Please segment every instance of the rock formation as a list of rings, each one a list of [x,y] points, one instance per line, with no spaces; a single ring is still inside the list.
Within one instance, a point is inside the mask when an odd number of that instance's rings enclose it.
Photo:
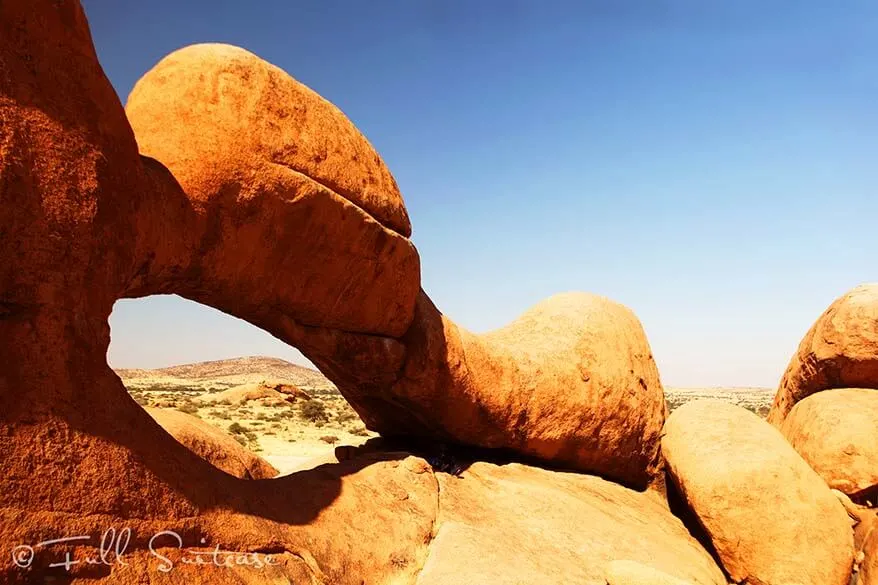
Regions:
[[[606,578],[607,585],[692,585],[692,582],[682,580],[657,570],[633,561],[613,561],[608,568]]]
[[[462,583],[505,585],[525,583],[576,583],[603,585],[610,565],[619,560],[635,561],[655,571],[675,577],[688,585],[725,585],[725,578],[714,561],[656,494],[638,492],[595,477],[581,474],[552,472],[518,464],[496,465],[476,462],[458,477],[442,473],[436,474],[440,487],[438,526],[417,585],[448,585]],[[648,581],[649,585],[657,585],[661,581]]]
[[[385,434],[405,434],[515,451],[559,466],[597,473],[641,487],[656,477],[659,432],[665,416],[664,397],[650,349],[638,320],[630,311],[610,301],[586,295],[563,295],[543,302],[504,330],[480,337],[466,332],[442,315],[419,288],[417,256],[406,236],[410,231],[399,191],[377,154],[340,111],[281,70],[241,49],[224,45],[194,45],[167,56],[138,82],[128,99],[127,112],[142,152],[166,165],[183,187],[194,211],[191,242],[178,241],[172,262],[152,260],[133,287],[137,294],[172,291],[247,319],[302,350],[337,386],[371,430]]]
[[[666,422],[662,448],[669,473],[685,504],[692,511],[707,534],[724,568],[734,582],[775,584],[792,583],[803,585],[847,585],[853,562],[853,536],[847,512],[820,476],[809,467],[776,429],[749,411],[727,403],[711,400],[698,400],[684,405],[674,411]]]
[[[833,302],[808,331],[791,360],[782,379],[768,418],[771,423],[779,426],[797,402],[814,393],[833,388],[867,388],[878,389],[878,284],[865,284],[855,288]]]
[[[862,561],[860,569],[860,579],[857,585],[878,585],[878,530],[873,528],[867,536],[864,542],[862,554]]]
[[[239,444],[232,436],[199,418],[174,409],[146,408],[149,415],[167,432],[183,445],[219,469],[235,477],[243,479],[268,479],[276,476],[279,472],[267,462]]]
[[[267,490],[262,481],[242,481],[216,469],[165,433],[129,395],[105,361],[110,332],[106,321],[117,297],[173,290],[177,278],[194,285],[190,270],[203,273],[207,287],[219,290],[217,303],[244,314],[259,315],[259,304],[249,304],[241,287],[280,286],[283,269],[296,255],[284,253],[283,230],[265,237],[276,246],[264,247],[266,273],[261,284],[233,278],[240,264],[232,263],[224,276],[211,272],[213,265],[196,266],[192,259],[222,245],[222,230],[239,228],[255,239],[238,238],[237,245],[263,243],[251,230],[277,231],[285,222],[283,203],[261,206],[268,224],[259,224],[260,211],[251,207],[216,224],[205,224],[169,172],[156,161],[141,156],[121,105],[97,62],[84,14],[77,1],[11,0],[0,3],[0,275],[0,536],[6,561],[0,567],[0,582],[17,583],[101,579],[113,584],[150,583],[278,582],[372,583],[413,581],[436,517],[436,482],[418,458],[375,455],[275,480]],[[314,324],[367,329],[379,333],[406,329],[394,309],[405,293],[397,287],[397,270],[409,270],[417,292],[417,258],[410,244],[346,204],[336,202],[337,218],[359,217],[360,239],[337,244],[366,246],[360,254],[340,255],[346,263],[355,257],[364,265],[314,286],[321,295],[333,291],[339,302],[356,299],[363,312],[315,310]],[[271,554],[279,564],[260,571],[239,568],[224,575],[179,562],[181,555],[216,547],[235,553]],[[53,567],[68,551],[77,558],[98,557],[101,535],[110,527],[134,531],[125,556],[127,564],[87,564]],[[151,535],[170,530],[180,535],[182,552],[172,538],[158,545],[177,561],[173,573],[159,572],[147,547]],[[76,545],[38,546],[42,540],[85,534],[89,540]],[[293,296],[289,307],[303,309],[312,299]],[[18,565],[11,563],[10,548],[18,547]],[[291,270],[292,282],[304,274]]]
[[[830,487],[838,489],[860,503],[878,496],[878,391],[870,389],[831,389],[809,396],[795,405],[782,424],[781,431],[791,444],[800,454],[824,479]]]
[[[402,197],[391,174],[370,144],[338,109],[282,71],[240,48],[197,44],[165,58],[137,84],[124,111],[97,60],[84,13],[76,0],[3,0],[0,4],[0,498],[0,539],[13,562],[0,566],[3,583],[187,583],[433,584],[467,582],[579,582],[590,585],[647,574],[694,585],[722,585],[724,576],[706,549],[690,534],[659,488],[663,477],[659,446],[666,410],[659,378],[644,331],[631,311],[604,298],[576,293],[555,296],[537,305],[508,327],[481,336],[468,332],[443,315],[420,288],[419,260]],[[452,477],[405,450],[353,450],[324,465],[272,480],[246,481],[217,469],[194,451],[221,465],[213,444],[204,449],[166,422],[170,435],[133,401],[106,362],[109,315],[116,299],[173,292],[247,320],[302,350],[333,380],[370,427],[385,435],[482,447],[535,465],[475,462]],[[662,443],[671,477],[733,578],[757,583],[842,584],[849,576],[853,552],[852,525],[843,505],[774,428],[745,412],[720,404],[684,406],[668,421]],[[772,414],[778,425],[802,397],[840,385],[871,388],[875,370],[875,288],[864,287],[839,300],[815,326],[787,373]],[[106,530],[125,539],[122,558],[101,556]],[[249,560],[208,567],[192,564],[196,554]],[[864,577],[870,571],[874,537],[865,537]],[[604,477],[539,469],[535,464],[596,474]],[[42,542],[82,534],[76,544]],[[81,562],[58,566],[66,553]]]
[[[307,394],[289,385],[271,385],[264,383],[252,383],[235,386],[219,392],[199,396],[198,401],[207,404],[222,402],[228,402],[232,404],[243,404],[250,401],[264,401],[272,404],[293,403],[299,398],[307,399]],[[283,388],[283,392],[276,388]]]
[[[129,104],[143,156],[121,106],[97,61],[82,8],[75,2],[9,0],[0,4],[0,334],[0,470],[0,542],[27,545],[71,534],[86,534],[90,540],[80,545],[39,547],[0,570],[3,582],[29,583],[50,578],[103,579],[113,583],[216,582],[216,575],[180,562],[180,557],[220,547],[235,554],[273,554],[280,563],[257,573],[239,567],[224,574],[225,582],[412,583],[422,567],[437,517],[437,481],[423,460],[400,453],[374,453],[264,483],[240,480],[216,469],[163,431],[129,396],[104,359],[109,341],[108,316],[117,298],[174,292],[239,316],[296,345],[344,383],[354,406],[378,420],[403,422],[402,431],[467,440],[430,411],[430,398],[443,391],[466,399],[465,410],[480,398],[464,396],[471,389],[488,392],[489,371],[478,369],[479,386],[462,385],[458,360],[470,357],[448,346],[441,323],[482,356],[484,367],[512,368],[513,356],[490,357],[503,343],[475,338],[451,325],[419,290],[419,265],[401,198],[386,168],[365,140],[335,108],[276,69],[240,50],[207,45],[189,50],[228,67],[202,101],[186,93],[192,112],[167,124],[151,121],[145,103],[176,95],[173,74],[152,75],[134,91]],[[654,474],[657,431],[665,412],[657,375],[639,325],[627,310],[586,297],[557,304],[572,319],[564,352],[600,351],[603,338],[622,356],[605,367],[584,354],[557,375],[580,377],[581,387],[558,404],[575,410],[556,413],[555,428],[522,423],[542,447],[526,447],[534,455],[643,484]],[[50,566],[66,553],[96,557],[102,532],[109,527],[132,529],[125,564],[81,564],[70,568]],[[493,445],[515,449],[528,444],[520,435],[499,441],[527,389],[504,387],[520,401],[480,413]],[[595,430],[598,422],[576,408],[597,404],[604,393],[628,411],[631,422],[609,421],[607,437],[576,439],[579,427]],[[170,529],[181,537],[161,544],[177,562],[173,573],[157,573],[148,537]],[[428,360],[447,373],[440,384],[426,386],[419,404],[416,384],[402,379],[413,372],[425,380]],[[615,333],[600,319],[591,334],[582,319],[604,303],[623,329]],[[511,384],[537,382],[539,347],[533,359],[507,374]],[[176,130],[183,128],[194,143],[180,146]],[[560,387],[540,381],[546,399]],[[240,112],[266,116],[261,125]],[[620,389],[599,386],[621,381],[630,386]],[[598,452],[579,455],[584,444]],[[565,432],[576,448],[565,448]]]

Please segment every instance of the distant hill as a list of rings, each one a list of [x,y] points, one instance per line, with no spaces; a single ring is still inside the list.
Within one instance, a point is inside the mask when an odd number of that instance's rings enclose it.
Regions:
[[[194,363],[155,369],[116,369],[115,371],[127,386],[166,385],[190,385],[215,384],[232,385],[264,381],[286,383],[305,388],[334,388],[333,384],[317,370],[294,364],[278,358],[262,356],[243,357]]]

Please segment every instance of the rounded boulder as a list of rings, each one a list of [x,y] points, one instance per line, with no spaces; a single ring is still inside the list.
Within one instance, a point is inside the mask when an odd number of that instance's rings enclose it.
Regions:
[[[844,507],[820,476],[803,460],[778,430],[751,412],[731,404],[714,400],[698,400],[684,405],[674,411],[665,425],[662,449],[670,476],[685,503],[705,530],[725,569],[735,582],[768,584],[847,585],[853,562],[854,546],[850,520]]]

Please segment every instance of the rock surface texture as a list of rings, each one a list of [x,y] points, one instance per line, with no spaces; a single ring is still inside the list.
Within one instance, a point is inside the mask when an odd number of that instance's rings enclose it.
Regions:
[[[768,418],[771,423],[779,426],[787,416],[797,402],[817,392],[835,388],[865,388],[878,389],[878,284],[864,284],[853,289],[832,303],[808,331],[791,360],[782,379]]]
[[[684,581],[665,573],[633,561],[614,561],[608,566],[606,581],[608,585],[692,585],[692,581]]]
[[[870,389],[831,389],[812,395],[797,403],[782,424],[781,431],[790,443],[800,454],[824,479],[831,487],[839,490],[861,503],[878,495],[878,391]]]
[[[853,562],[853,536],[850,519],[844,507],[823,480],[793,449],[777,429],[747,410],[727,403],[711,400],[698,400],[684,405],[673,412],[666,423],[662,449],[674,485],[707,534],[721,562],[733,581],[756,584],[847,585]]]
[[[873,528],[868,535],[864,542],[862,564],[860,570],[860,579],[857,585],[878,585],[878,529]]]
[[[455,585],[465,583],[504,585],[558,583],[605,585],[609,566],[616,560],[638,561],[645,569],[677,579],[664,581],[669,584],[725,585],[725,578],[715,562],[655,494],[638,492],[593,476],[556,472],[515,464],[501,466],[485,463],[474,463],[458,477],[437,472],[439,484],[439,514],[435,534],[426,563],[417,581],[417,585]],[[640,581],[645,584],[658,585],[663,581]]]
[[[235,477],[243,479],[268,479],[276,476],[279,472],[267,462],[239,444],[234,437],[197,417],[173,409],[147,408],[149,415],[180,443],[219,469]]]

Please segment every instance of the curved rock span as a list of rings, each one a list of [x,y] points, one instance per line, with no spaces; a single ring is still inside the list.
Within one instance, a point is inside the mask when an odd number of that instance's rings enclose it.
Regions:
[[[401,193],[377,153],[339,110],[281,70],[245,50],[225,45],[210,44],[185,47],[162,60],[136,84],[125,107],[142,154],[162,162],[179,181],[188,200],[166,198],[163,215],[177,213],[174,233],[162,233],[163,252],[143,264],[127,294],[174,292],[250,320],[300,349],[333,380],[370,429],[386,435],[406,434],[510,450],[564,467],[599,473],[639,487],[647,484],[657,473],[658,436],[665,417],[663,392],[645,334],[633,313],[609,300],[581,294],[560,295],[539,304],[507,328],[484,336],[470,335],[440,313],[420,287],[417,253],[408,239],[410,228]]]

